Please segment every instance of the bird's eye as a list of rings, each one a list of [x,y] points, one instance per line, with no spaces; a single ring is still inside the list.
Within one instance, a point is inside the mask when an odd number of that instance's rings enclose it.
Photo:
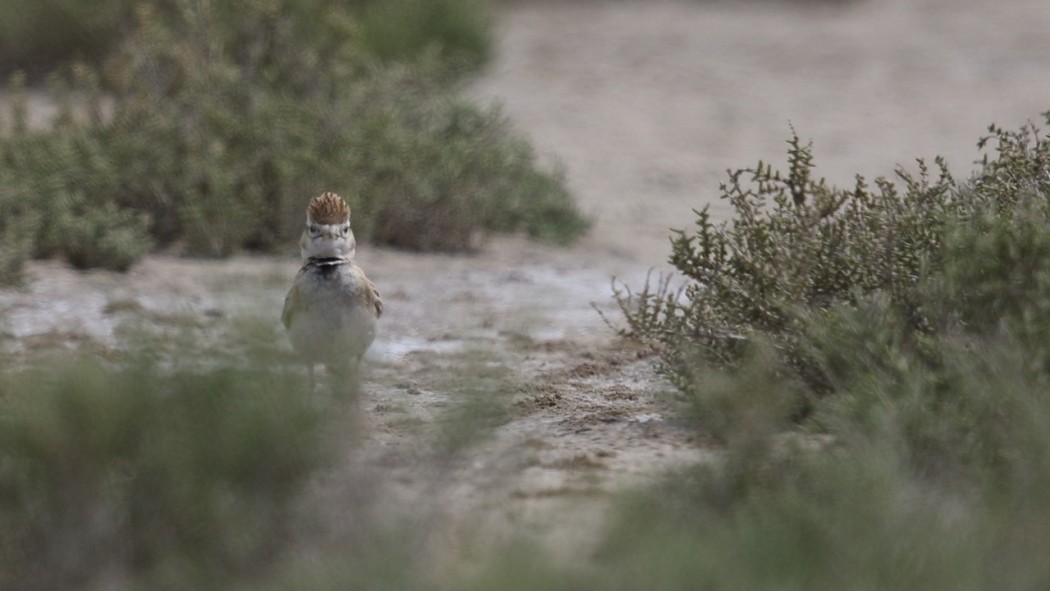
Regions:
[[[309,232],[312,236],[316,236],[320,235],[320,227],[315,224],[311,224],[307,227]]]
[[[341,232],[344,236],[348,234],[350,229],[350,225],[348,224],[344,224],[341,228]]]

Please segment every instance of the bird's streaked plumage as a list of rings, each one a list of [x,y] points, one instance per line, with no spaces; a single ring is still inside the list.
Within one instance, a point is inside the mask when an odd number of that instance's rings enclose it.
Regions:
[[[355,368],[375,337],[378,319],[383,313],[383,303],[376,288],[353,259],[356,251],[356,242],[350,227],[350,211],[344,200],[333,193],[325,193],[311,201],[307,211],[306,227],[300,241],[302,265],[285,300],[282,319],[294,348],[312,370],[314,364],[321,363],[339,374]]]

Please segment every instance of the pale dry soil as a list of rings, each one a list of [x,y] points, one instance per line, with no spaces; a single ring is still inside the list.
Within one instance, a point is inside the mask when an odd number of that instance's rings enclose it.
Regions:
[[[362,503],[421,530],[419,558],[440,572],[521,536],[538,542],[566,562],[587,556],[608,515],[611,493],[656,481],[666,471],[714,456],[716,451],[673,416],[671,388],[652,371],[653,360],[615,336],[594,307],[617,319],[609,288],[612,275],[638,287],[651,267],[665,268],[668,228],[689,226],[693,209],[709,203],[717,217],[729,212],[716,196],[726,169],[767,161],[782,163],[790,124],[814,143],[820,172],[837,184],[851,183],[854,174],[889,175],[897,163],[914,169],[914,158],[944,155],[958,177],[965,177],[977,155],[974,144],[989,122],[1016,127],[1050,107],[1050,7],[1044,0],[872,0],[835,6],[787,2],[667,2],[639,1],[509,2],[499,14],[499,58],[467,91],[483,101],[498,101],[547,161],[561,160],[583,209],[597,220],[590,235],[569,249],[555,249],[516,239],[499,239],[475,256],[415,255],[361,245],[358,259],[383,293],[387,308],[361,387],[363,435],[345,438],[345,457],[315,487],[332,525],[350,524]],[[115,358],[139,333],[162,334],[170,343],[270,341],[287,350],[278,323],[282,299],[297,265],[291,244],[288,257],[199,262],[156,255],[124,275],[76,272],[54,262],[32,264],[28,287],[0,292],[6,355],[77,347]]]

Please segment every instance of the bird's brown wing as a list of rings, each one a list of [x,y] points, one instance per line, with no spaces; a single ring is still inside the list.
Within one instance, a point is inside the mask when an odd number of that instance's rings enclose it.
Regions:
[[[367,283],[367,287],[372,299],[377,318],[381,317],[384,310],[384,304],[378,291],[372,282],[366,279]]]
[[[355,275],[355,281],[360,287],[353,296],[356,300],[373,309],[377,318],[381,317],[384,310],[384,306],[378,291],[375,286],[360,267],[354,264],[351,270]]]
[[[293,287],[286,297],[284,303],[281,319],[282,323],[286,329],[290,328],[292,317],[294,295],[296,292],[295,288]]]

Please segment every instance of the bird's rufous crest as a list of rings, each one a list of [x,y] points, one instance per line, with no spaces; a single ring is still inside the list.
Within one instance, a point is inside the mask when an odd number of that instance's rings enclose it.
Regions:
[[[350,211],[349,207],[343,199],[336,194],[331,192],[326,192],[321,195],[312,199],[308,208],[308,218],[315,223],[322,224],[338,224],[348,221],[350,216]]]

